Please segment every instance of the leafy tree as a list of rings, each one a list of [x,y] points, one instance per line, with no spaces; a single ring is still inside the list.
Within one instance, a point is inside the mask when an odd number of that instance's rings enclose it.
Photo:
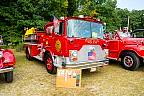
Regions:
[[[74,13],[77,15],[81,15],[80,14],[91,16],[96,18],[100,18],[102,21],[107,23],[107,31],[113,31],[119,28],[120,26],[120,17],[117,15],[118,13],[116,9],[116,7],[117,1],[115,0],[85,0],[81,3],[81,7],[80,10],[76,10],[78,11]]]
[[[144,10],[133,10],[131,11],[129,17],[130,15],[130,29],[135,30],[133,29],[144,28]]]
[[[122,27],[127,26],[128,22],[128,18],[129,16],[130,25],[128,29],[133,30],[137,28],[144,28],[144,10],[136,10],[128,11],[127,9],[123,9],[117,8],[116,3],[117,5],[117,0],[1,0],[0,3],[0,35],[3,35],[5,44],[11,43],[16,44],[22,41],[22,37],[21,39],[23,28],[26,27],[36,27],[42,30],[43,30],[43,27],[46,22],[50,21],[52,16],[60,17],[63,16],[73,16],[84,15],[91,16],[95,18],[99,18],[104,22],[106,22],[107,26],[107,31],[111,32]]]
[[[14,10],[16,10],[16,0],[10,0],[12,1],[5,0],[1,0],[0,3],[0,32],[1,32],[0,34],[3,35],[4,39],[4,42],[14,42],[15,44],[16,40],[17,39],[12,40],[11,37],[18,37],[18,34],[16,33],[17,31],[14,25],[16,25],[17,22],[16,22],[15,18],[17,17],[16,12],[18,12]]]

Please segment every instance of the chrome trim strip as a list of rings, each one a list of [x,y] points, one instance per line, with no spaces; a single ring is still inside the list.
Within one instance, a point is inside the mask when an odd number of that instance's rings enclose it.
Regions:
[[[12,71],[12,70],[15,68],[12,67],[8,68],[0,69],[0,73],[3,73]]]
[[[87,61],[87,63],[73,64],[66,64],[66,68],[78,68],[83,69],[94,68],[102,66],[108,65],[108,61],[104,61],[102,62],[98,62],[88,63]]]

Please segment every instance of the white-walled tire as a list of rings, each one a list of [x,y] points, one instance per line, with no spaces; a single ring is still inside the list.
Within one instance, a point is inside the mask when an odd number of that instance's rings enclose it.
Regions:
[[[58,69],[54,66],[52,57],[51,56],[49,53],[46,53],[44,63],[45,61],[45,65],[48,73],[52,74],[56,74],[57,70]]]
[[[123,54],[121,60],[121,64],[123,68],[129,70],[133,71],[139,68],[140,64],[140,59],[139,58],[135,53],[131,52],[126,52],[124,53]]]

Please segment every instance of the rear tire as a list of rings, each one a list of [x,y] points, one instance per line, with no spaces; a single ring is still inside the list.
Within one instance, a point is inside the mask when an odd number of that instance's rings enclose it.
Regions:
[[[25,51],[26,55],[26,58],[30,61],[32,61],[32,58],[30,54],[30,50],[28,46],[26,49],[26,53]]]
[[[140,59],[139,58],[135,53],[131,52],[126,52],[122,55],[121,64],[124,69],[125,69],[133,71],[139,68],[140,64]]]
[[[11,83],[13,80],[13,71],[8,72],[4,73],[5,77],[5,81],[8,83]]]
[[[52,74],[56,74],[57,70],[57,67],[54,66],[52,57],[51,56],[49,53],[46,53],[44,63],[45,61],[45,65],[48,73]]]

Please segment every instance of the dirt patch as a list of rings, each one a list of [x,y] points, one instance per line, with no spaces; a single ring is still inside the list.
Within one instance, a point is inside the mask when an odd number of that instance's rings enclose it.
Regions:
[[[128,71],[124,69],[123,69],[117,64],[112,64],[108,66],[101,68],[95,72],[91,73],[87,70],[83,70],[82,77],[82,87],[78,89],[69,88],[56,88],[55,85],[56,75],[54,75],[48,74],[43,63],[35,60],[33,61],[28,61],[25,57],[25,56],[24,52],[15,52],[15,55],[17,60],[16,67],[14,71],[14,81],[11,83],[5,83],[1,75],[0,80],[0,96],[143,96],[144,94],[144,67],[140,67],[138,71]]]

